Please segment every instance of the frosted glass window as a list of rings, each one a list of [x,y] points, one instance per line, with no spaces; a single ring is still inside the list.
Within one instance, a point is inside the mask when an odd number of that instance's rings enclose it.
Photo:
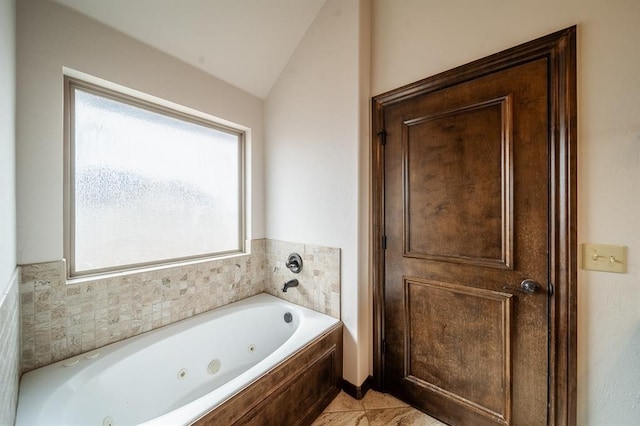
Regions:
[[[243,245],[242,178],[242,133],[162,109],[80,85],[69,80],[69,204],[67,257],[70,264],[70,275],[79,275],[242,251]]]

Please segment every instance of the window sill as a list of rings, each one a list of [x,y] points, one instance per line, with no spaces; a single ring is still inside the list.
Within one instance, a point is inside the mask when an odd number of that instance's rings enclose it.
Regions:
[[[230,259],[242,259],[251,255],[251,251],[246,251],[228,254],[174,262],[145,266],[118,271],[112,271],[72,277],[67,276],[65,282],[68,285],[80,284],[90,282],[114,278],[121,278],[146,273],[175,269],[182,267],[194,265],[200,265],[205,263],[222,261]],[[67,270],[66,265],[66,259],[63,259],[65,263],[65,270]]]

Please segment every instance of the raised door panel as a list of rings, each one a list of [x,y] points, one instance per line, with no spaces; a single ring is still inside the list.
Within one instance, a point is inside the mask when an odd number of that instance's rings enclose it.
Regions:
[[[404,377],[415,385],[452,401],[454,406],[472,411],[483,417],[509,424],[511,404],[511,347],[512,295],[453,284],[428,281],[417,278],[405,278],[405,368]]]
[[[406,120],[402,128],[404,175],[404,214],[405,256],[454,262],[509,268],[512,260],[511,221],[512,192],[511,187],[511,104],[510,95],[462,106],[452,110]]]

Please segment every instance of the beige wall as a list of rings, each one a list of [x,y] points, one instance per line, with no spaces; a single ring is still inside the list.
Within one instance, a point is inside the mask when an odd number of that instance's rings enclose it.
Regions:
[[[572,25],[578,25],[578,236],[579,243],[590,242],[628,245],[628,274],[579,271],[578,282],[579,349],[578,402],[578,425],[633,425],[640,419],[640,239],[640,64],[640,2],[633,0],[575,0],[553,1],[527,0],[451,1],[427,0],[373,0],[372,41],[372,96]]]
[[[60,260],[63,255],[63,156],[62,99],[63,67],[69,68],[247,127],[251,129],[247,168],[251,197],[248,201],[250,238],[264,238],[262,141],[263,123],[263,101],[218,79],[112,29],[51,1],[43,0],[30,0],[17,3],[17,99],[18,263],[23,264]]]
[[[0,294],[4,294],[16,267],[16,223],[15,148],[15,80],[15,0],[0,0],[0,7],[0,207]]]
[[[366,212],[366,201],[359,198],[359,185],[369,177],[360,171],[360,141],[368,139],[360,126],[361,100],[369,95],[367,87],[360,87],[361,81],[368,81],[368,50],[362,51],[361,31],[368,31],[368,21],[365,26],[360,22],[368,2],[357,0],[327,0],[297,48],[265,101],[266,234],[268,238],[337,247],[341,249],[341,315],[346,328],[344,340],[344,378],[359,386],[369,374],[368,291],[366,262],[363,268],[359,263],[362,252],[366,256],[367,241],[361,239],[360,207]]]
[[[370,371],[370,298],[366,262],[367,254],[368,152],[368,74],[370,70],[372,96],[571,25],[578,24],[579,241],[628,245],[628,273],[623,275],[579,271],[579,425],[632,425],[640,416],[640,259],[637,251],[640,244],[640,84],[640,3],[636,0],[489,0],[481,2],[466,0],[371,0],[371,67],[368,63],[368,0],[328,0],[265,102],[266,140],[266,174],[262,165],[262,101],[161,53],[49,1],[33,0],[18,3],[18,148],[18,262],[29,263],[59,260],[62,256],[62,71],[64,65],[253,128],[251,168],[253,238],[266,237],[342,248],[342,315],[347,327],[345,351],[345,377],[358,386]],[[13,267],[11,243],[0,254],[11,272]],[[11,233],[11,212],[3,209],[0,225]],[[13,148],[2,139],[3,155]],[[263,192],[268,219],[263,221]],[[11,193],[9,186],[0,188],[2,195]]]
[[[19,366],[19,342],[18,271],[16,267],[16,231],[15,226],[16,208],[15,157],[15,67],[16,62],[15,39],[15,0],[0,0],[0,425],[13,425],[18,392]]]

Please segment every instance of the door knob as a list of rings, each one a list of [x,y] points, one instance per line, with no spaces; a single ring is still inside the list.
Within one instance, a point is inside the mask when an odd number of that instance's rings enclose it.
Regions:
[[[515,290],[523,292],[523,293],[532,294],[536,292],[541,288],[540,284],[535,281],[531,279],[526,279],[521,282],[519,287],[504,286],[502,290]]]
[[[520,286],[520,290],[527,293],[535,293],[541,287],[540,284],[535,281],[531,279],[526,279],[521,282]]]

